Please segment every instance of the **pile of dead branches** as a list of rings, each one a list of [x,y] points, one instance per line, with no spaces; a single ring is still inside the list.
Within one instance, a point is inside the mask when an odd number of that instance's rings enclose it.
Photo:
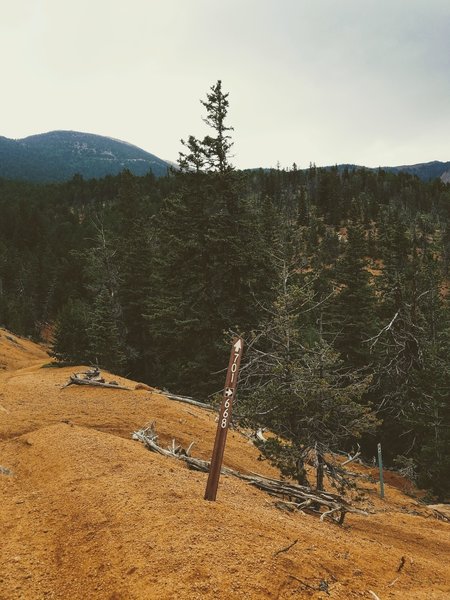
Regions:
[[[106,382],[106,381],[102,376],[99,369],[96,367],[85,372],[75,373],[70,376],[69,380],[66,384],[62,386],[63,388],[67,387],[71,385],[84,385],[117,389],[125,390],[129,390],[129,388],[120,385],[115,381]]]
[[[221,473],[236,477],[271,495],[281,499],[280,505],[290,510],[307,510],[313,512],[320,513],[320,519],[330,518],[335,522],[342,524],[347,513],[353,513],[368,516],[366,512],[353,507],[342,497],[336,494],[313,490],[309,488],[284,481],[270,478],[255,474],[245,474],[223,466]],[[141,442],[150,450],[166,456],[184,461],[189,468],[204,472],[209,472],[210,462],[189,456],[193,445],[192,443],[186,451],[173,440],[171,446],[166,449],[161,447],[158,443],[158,436],[155,429],[155,423],[153,422],[142,429],[133,433],[132,438]]]

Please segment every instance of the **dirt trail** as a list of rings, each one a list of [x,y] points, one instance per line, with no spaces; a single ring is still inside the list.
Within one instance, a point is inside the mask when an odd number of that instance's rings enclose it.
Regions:
[[[55,598],[124,600],[143,599],[250,599],[327,598],[341,600],[372,597],[370,589],[381,599],[443,600],[450,598],[450,554],[449,523],[433,519],[432,512],[388,483],[385,502],[378,498],[374,484],[364,483],[365,506],[375,512],[366,518],[348,514],[344,527],[321,521],[313,515],[284,513],[274,506],[274,499],[234,478],[222,477],[216,504],[203,501],[206,475],[188,470],[182,463],[149,452],[130,438],[132,432],[154,419],[163,444],[174,437],[185,446],[194,441],[193,455],[209,459],[216,425],[213,414],[142,390],[125,391],[73,386],[61,389],[73,369],[40,368],[48,359],[43,348],[15,337],[21,350],[0,330],[0,464],[5,470],[0,476],[0,600]],[[258,460],[258,451],[238,432],[230,432],[224,462],[232,468],[276,476],[276,472],[267,462]],[[113,377],[133,388],[135,383]],[[278,552],[296,540],[288,551]]]

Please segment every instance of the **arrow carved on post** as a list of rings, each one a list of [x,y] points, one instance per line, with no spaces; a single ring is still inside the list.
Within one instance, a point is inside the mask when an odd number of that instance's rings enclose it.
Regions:
[[[236,391],[239,368],[242,354],[243,344],[242,338],[238,338],[233,341],[226,378],[223,398],[219,414],[219,418],[207,484],[204,499],[214,501],[216,497],[226,440],[229,424],[231,419],[232,405]]]

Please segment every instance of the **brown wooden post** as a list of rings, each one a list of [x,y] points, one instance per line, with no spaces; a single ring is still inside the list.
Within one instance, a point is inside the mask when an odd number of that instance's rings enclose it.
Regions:
[[[233,341],[227,373],[226,378],[223,398],[219,414],[219,418],[208,478],[204,499],[215,502],[221,470],[227,434],[232,412],[232,406],[236,391],[239,369],[243,348],[243,342],[242,338],[235,338]]]
[[[377,447],[378,457],[379,472],[380,490],[380,497],[384,499],[384,484],[383,469],[382,454],[381,443],[378,443]]]

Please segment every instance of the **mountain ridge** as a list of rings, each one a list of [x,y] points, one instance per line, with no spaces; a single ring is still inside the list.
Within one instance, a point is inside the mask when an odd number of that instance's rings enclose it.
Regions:
[[[433,179],[439,179],[445,183],[450,183],[450,161],[445,162],[443,161],[434,160],[427,162],[417,163],[410,165],[388,166],[370,167],[366,167],[362,165],[348,164],[343,164],[337,165],[339,169],[343,169],[347,168],[356,169],[364,168],[372,171],[377,170],[398,173],[403,172],[415,175],[421,179],[427,181]],[[325,168],[331,168],[330,166]]]
[[[144,176],[151,170],[156,177],[163,176],[176,164],[169,160],[164,160],[131,143],[114,137],[70,130],[56,130],[48,132],[36,134],[16,139],[0,136],[0,177],[41,183],[61,182],[70,179],[77,173],[87,179],[98,178],[117,174],[125,169],[129,170],[135,175]],[[418,176],[421,180],[439,179],[445,183],[450,183],[450,161],[446,162],[435,160],[409,165],[370,167],[348,163],[319,167],[327,169],[336,167],[340,170],[364,168],[370,170],[383,170],[389,172],[403,172]]]
[[[36,134],[19,139],[11,139],[0,135],[0,176],[9,179],[18,179],[33,182],[58,182],[68,180],[77,173],[88,179],[114,175],[126,169],[137,175],[146,175],[151,170],[155,176],[165,175],[170,166],[168,162],[132,144],[115,138],[88,133],[69,130],[57,130],[45,133]]]

